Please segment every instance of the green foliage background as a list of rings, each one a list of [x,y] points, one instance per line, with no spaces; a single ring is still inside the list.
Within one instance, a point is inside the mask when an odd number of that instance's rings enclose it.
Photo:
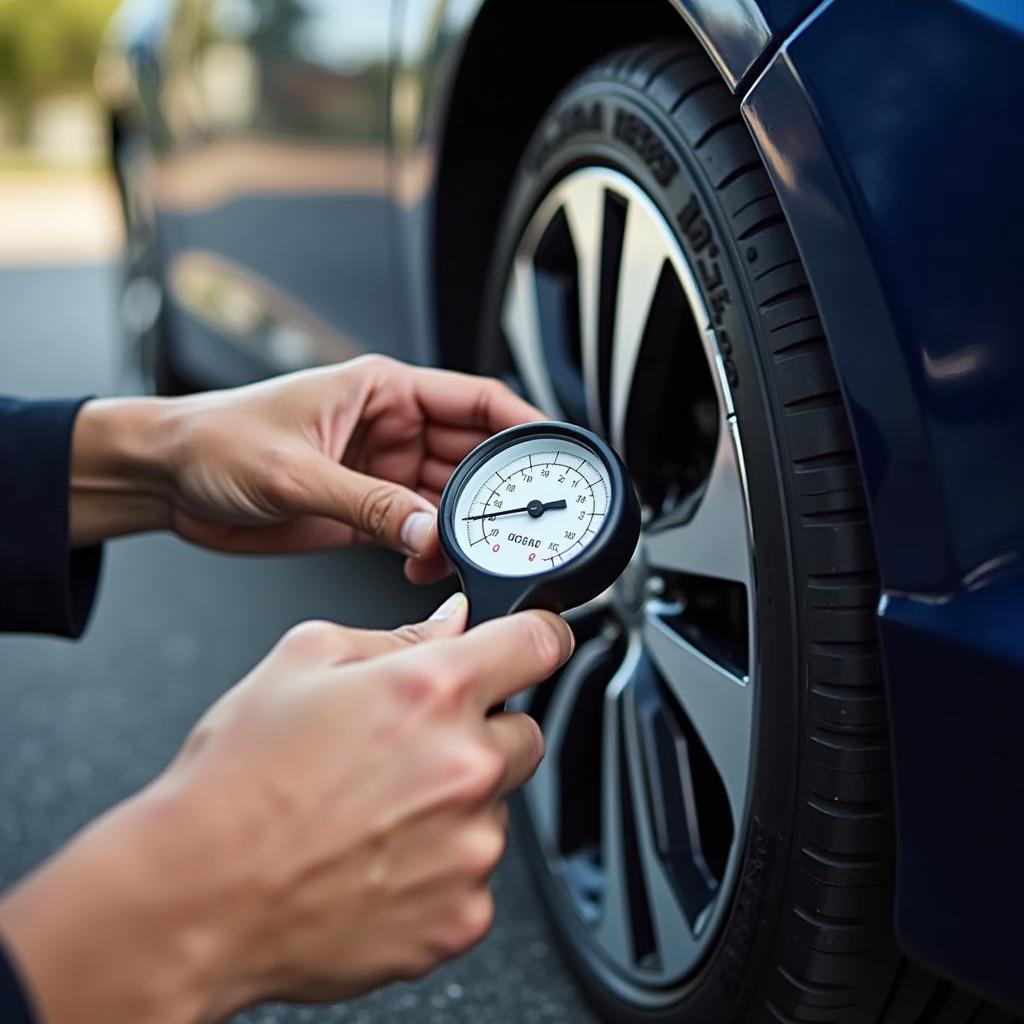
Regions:
[[[64,91],[78,91],[90,88],[98,47],[107,23],[118,4],[118,0],[0,0],[0,100],[23,124],[36,100],[46,95]]]

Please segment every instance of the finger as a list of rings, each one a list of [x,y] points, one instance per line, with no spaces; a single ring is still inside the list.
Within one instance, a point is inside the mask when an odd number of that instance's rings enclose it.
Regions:
[[[497,380],[448,371],[420,368],[414,371],[417,393],[421,404],[429,419],[435,422],[493,432],[523,423],[545,419],[543,414],[513,392],[508,386]]]
[[[485,723],[492,741],[502,754],[506,767],[498,789],[498,795],[503,796],[522,785],[534,774],[544,755],[544,743],[541,731],[535,720],[526,714],[506,712],[491,716]]]
[[[433,490],[425,486],[421,486],[416,489],[418,494],[422,497],[434,507],[436,508],[440,507],[441,495],[442,492]]]
[[[450,571],[448,564],[442,552],[436,516],[420,548],[421,554],[407,558],[405,562],[405,576],[412,582],[418,584],[427,584],[435,582],[446,577]]]
[[[282,653],[300,663],[317,662],[328,665],[342,665],[392,653],[423,643],[457,636],[464,631],[468,615],[468,605],[464,594],[456,593],[450,597],[425,621],[401,626],[393,630],[372,630],[351,628],[324,621],[304,622],[290,630],[281,643]]]
[[[452,571],[451,567],[442,555],[432,559],[418,558],[410,558],[405,561],[404,571],[406,578],[412,583],[419,585],[428,585],[439,581],[451,575]]]
[[[470,451],[489,437],[492,432],[475,429],[468,429],[438,424],[432,424],[427,427],[424,436],[425,447],[430,456],[447,465],[453,466],[462,460]]]
[[[436,510],[412,490],[388,480],[363,474],[334,462],[325,456],[316,456],[309,461],[301,475],[301,483],[284,494],[285,512],[325,516],[346,523],[392,549],[417,556],[425,551],[434,552],[430,536],[436,517]]]
[[[503,831],[507,833],[509,825],[509,810],[507,802],[503,799],[499,799],[494,805],[493,810],[493,816],[496,823]]]
[[[487,622],[458,637],[431,645],[430,651],[417,654],[419,670],[447,677],[459,686],[470,691],[481,712],[544,680],[569,659],[574,646],[572,631],[564,620],[550,612],[531,610]]]
[[[416,644],[461,635],[465,630],[468,619],[468,602],[464,593],[456,592],[448,597],[425,621],[399,627],[391,633],[405,643]]]
[[[231,554],[265,554],[313,552],[347,547],[359,542],[360,536],[351,526],[324,517],[304,516],[290,522],[260,526],[236,526],[211,522],[182,516],[176,526],[177,533],[185,539],[208,548]]]
[[[426,536],[421,539],[419,546],[419,552],[416,557],[428,561],[434,561],[442,556],[442,552],[436,514],[435,513],[430,523]]]
[[[438,492],[442,492],[455,468],[455,463],[459,460],[447,461],[429,456],[423,462],[420,471],[420,485]],[[471,449],[467,448],[465,454]]]
[[[371,631],[358,631],[367,637],[365,653],[361,650],[358,655],[360,659],[415,645],[457,636],[464,632],[468,618],[468,602],[464,593],[456,592],[448,597],[426,620],[400,626],[393,630],[381,632]],[[374,640],[383,638],[383,644],[375,647]]]

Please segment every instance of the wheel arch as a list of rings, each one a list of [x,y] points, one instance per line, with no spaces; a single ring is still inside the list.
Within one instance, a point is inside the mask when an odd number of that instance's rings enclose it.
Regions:
[[[510,185],[528,141],[543,113],[564,86],[598,58],[629,43],[693,35],[673,0],[633,0],[628,20],[622,18],[625,2],[595,4],[582,0],[564,0],[554,11],[541,0],[484,0],[466,36],[440,127],[430,262],[434,269],[434,303],[440,359],[447,365],[469,370],[478,334],[481,301],[493,243]],[[549,39],[542,53],[537,52],[537,26],[542,24]],[[523,53],[535,53],[527,75],[523,75]],[[575,28],[584,15],[588,20],[586,33]]]

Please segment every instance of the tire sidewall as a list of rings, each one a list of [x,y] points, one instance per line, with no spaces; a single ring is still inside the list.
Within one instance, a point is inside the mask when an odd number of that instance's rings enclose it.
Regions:
[[[610,167],[635,181],[659,208],[683,249],[713,321],[723,364],[729,381],[744,458],[754,537],[757,623],[757,645],[753,655],[756,691],[753,778],[748,815],[742,826],[744,851],[735,882],[732,903],[706,960],[670,1003],[656,1009],[640,1009],[623,998],[585,947],[583,923],[562,902],[529,827],[519,829],[544,902],[567,956],[600,1008],[614,1020],[720,1022],[741,1019],[760,985],[777,930],[793,829],[802,698],[796,638],[798,625],[781,464],[772,409],[749,285],[740,269],[745,254],[724,227],[725,216],[696,158],[666,115],[634,87],[594,77],[570,88],[548,111],[537,130],[515,180],[500,232],[487,292],[481,339],[481,368],[492,373],[501,361],[500,312],[505,282],[519,240],[534,211],[555,184],[577,168],[596,165]],[[517,802],[519,823],[526,823],[522,800]]]

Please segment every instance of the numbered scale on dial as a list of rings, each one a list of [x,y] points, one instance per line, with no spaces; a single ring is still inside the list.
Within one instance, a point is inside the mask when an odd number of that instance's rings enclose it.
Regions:
[[[639,511],[635,493],[621,460],[599,437],[584,429],[559,422],[523,425],[494,436],[469,454],[454,473],[442,497],[439,521],[443,548],[457,570],[470,602],[470,616],[473,623],[527,607],[541,607],[560,612],[591,599],[614,582],[629,562],[639,537]]]

